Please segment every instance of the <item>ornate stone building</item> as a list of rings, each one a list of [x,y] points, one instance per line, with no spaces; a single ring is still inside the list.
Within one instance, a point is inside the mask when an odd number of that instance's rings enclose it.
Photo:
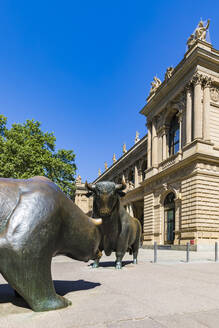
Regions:
[[[103,173],[93,182],[108,180],[119,182],[124,178],[127,184],[127,194],[122,200],[129,213],[137,217],[142,222],[144,245],[151,245],[155,241],[160,244],[184,245],[188,242],[195,245],[196,250],[212,246],[214,241],[219,239],[219,51],[215,49],[205,39],[209,24],[205,27],[200,22],[194,34],[190,36],[187,43],[188,49],[180,63],[175,68],[169,67],[162,83],[157,77],[155,78],[146,104],[139,113],[146,117],[148,134],[139,140]]]

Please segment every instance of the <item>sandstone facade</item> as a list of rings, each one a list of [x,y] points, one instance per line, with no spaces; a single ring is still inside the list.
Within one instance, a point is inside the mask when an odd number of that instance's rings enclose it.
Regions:
[[[156,241],[159,245],[169,244],[177,246],[185,245],[189,241],[197,250],[213,245],[215,241],[219,239],[219,51],[213,48],[206,40],[194,39],[183,59],[175,68],[168,71],[163,82],[153,89],[140,113],[146,117],[148,134],[137,142],[105,171],[93,182],[108,180],[119,182],[124,178],[127,184],[127,194],[122,200],[129,213],[137,217],[142,222],[144,245],[151,245]]]

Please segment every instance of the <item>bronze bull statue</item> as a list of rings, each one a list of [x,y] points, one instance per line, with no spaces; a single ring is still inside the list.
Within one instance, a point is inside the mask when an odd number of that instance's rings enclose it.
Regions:
[[[89,190],[88,197],[93,195],[93,217],[101,217],[103,222],[99,229],[101,232],[102,238],[99,247],[100,251],[104,251],[107,256],[111,255],[112,252],[116,252],[116,262],[115,266],[117,270],[122,268],[122,260],[126,252],[129,251],[133,256],[133,263],[137,265],[137,257],[142,234],[141,224],[140,224],[139,220],[130,216],[120,202],[120,198],[126,194],[122,190],[126,189],[126,185],[123,181],[122,184],[116,184],[113,182],[105,182],[99,182],[95,184],[88,184],[86,181],[86,188]],[[99,254],[92,266],[95,268],[99,266],[99,262],[101,255]]]
[[[51,273],[51,263],[52,257],[58,254],[62,254],[74,259],[82,261],[86,261],[96,258],[101,236],[99,231],[97,225],[101,224],[101,220],[95,221],[84,214],[58,187],[58,186],[48,179],[43,177],[36,177],[26,180],[0,179],[0,271],[3,276],[20,296],[22,296],[34,311],[45,311],[59,309],[67,306],[72,303],[65,298],[56,294],[52,280]]]

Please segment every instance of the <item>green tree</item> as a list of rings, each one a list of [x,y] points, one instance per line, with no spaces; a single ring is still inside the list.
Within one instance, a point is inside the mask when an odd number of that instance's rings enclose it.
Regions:
[[[53,181],[71,198],[73,197],[75,188],[75,180],[74,178],[76,169],[75,160],[75,155],[73,150],[67,150],[63,149],[55,150],[55,143],[56,139],[53,133],[44,133],[41,129],[41,123],[33,120],[28,120],[22,124],[14,123],[10,129],[6,128],[7,118],[0,114],[0,177],[25,179],[39,175],[48,177]]]

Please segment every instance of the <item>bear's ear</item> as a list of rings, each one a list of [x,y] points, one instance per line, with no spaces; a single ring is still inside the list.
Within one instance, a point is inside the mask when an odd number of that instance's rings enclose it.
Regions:
[[[88,198],[92,196],[93,194],[93,192],[89,192],[84,195]]]
[[[117,192],[121,198],[122,197],[123,197],[127,194],[125,192],[118,190]]]

